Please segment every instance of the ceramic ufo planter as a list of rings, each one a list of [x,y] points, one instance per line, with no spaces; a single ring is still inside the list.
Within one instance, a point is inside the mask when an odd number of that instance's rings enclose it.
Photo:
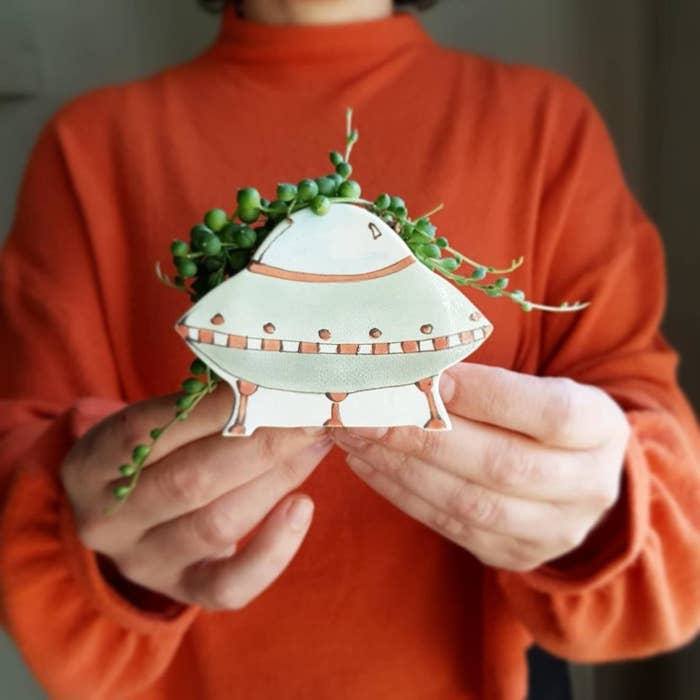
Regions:
[[[438,392],[439,374],[475,351],[491,333],[493,327],[461,291],[419,262],[399,235],[377,215],[356,204],[334,203],[327,214],[319,216],[307,208],[291,214],[270,232],[245,268],[207,293],[176,324],[177,331],[193,351],[208,367],[232,387],[236,402],[223,434],[231,436],[249,435],[258,427],[304,427],[417,426],[430,430],[448,430],[451,422]]]
[[[563,302],[557,307],[529,300],[523,290],[509,288],[508,276],[523,264],[522,256],[503,268],[483,264],[452,248],[430,219],[443,205],[412,219],[402,197],[384,192],[372,200],[365,199],[360,183],[352,179],[351,153],[360,136],[347,109],[344,151],[328,153],[335,172],[295,184],[278,182],[275,199],[269,202],[255,187],[238,188],[233,214],[221,208],[210,209],[189,231],[189,241],[174,239],[169,247],[177,274],[172,280],[155,264],[161,282],[186,294],[194,304],[175,326],[196,357],[175,401],[173,418],[149,431],[150,441],[134,445],[130,460],[119,466],[120,479],[113,488],[116,507],[131,495],[155,445],[166,430],[183,420],[224,381],[233,389],[233,409],[222,433],[227,436],[248,436],[259,427],[378,427],[415,426],[427,430],[449,430],[450,419],[438,391],[441,372],[472,354],[491,335],[492,326],[458,287],[513,301],[525,311],[575,312],[589,304]]]

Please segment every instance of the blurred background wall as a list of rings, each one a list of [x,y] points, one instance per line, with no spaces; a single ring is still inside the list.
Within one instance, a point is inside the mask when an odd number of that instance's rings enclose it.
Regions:
[[[670,294],[665,333],[683,355],[682,382],[697,408],[700,398],[700,301],[694,277],[700,262],[700,237],[694,213],[700,198],[700,51],[697,40],[700,24],[700,3],[696,0],[441,0],[440,6],[422,16],[425,26],[444,44],[517,62],[537,64],[568,75],[589,93],[605,117],[614,136],[631,187],[662,230],[668,255]],[[1,0],[0,15],[0,235],[10,226],[19,178],[36,133],[50,114],[65,100],[94,86],[141,77],[169,64],[187,60],[213,40],[219,21],[198,9],[194,0]],[[575,669],[577,700],[666,699],[687,700],[700,698],[700,644],[648,662]],[[43,697],[8,641],[0,637],[0,696],[5,700],[32,700]]]

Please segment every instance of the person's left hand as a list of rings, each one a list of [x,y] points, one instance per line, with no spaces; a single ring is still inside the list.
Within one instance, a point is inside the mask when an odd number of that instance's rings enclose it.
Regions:
[[[625,452],[630,430],[624,413],[603,390],[564,378],[538,377],[482,365],[462,363],[444,373],[440,390],[453,421],[451,432],[431,432],[413,428],[332,430],[331,435],[348,454],[347,464],[371,487],[409,515],[471,552],[484,564],[512,571],[529,571],[578,547],[618,498]]]

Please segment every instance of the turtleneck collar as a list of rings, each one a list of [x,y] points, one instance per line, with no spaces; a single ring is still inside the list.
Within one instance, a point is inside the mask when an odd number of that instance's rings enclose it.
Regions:
[[[400,12],[383,19],[330,25],[274,25],[255,22],[238,17],[233,7],[229,4],[222,14],[219,36],[211,51],[214,55],[251,62],[271,62],[283,60],[314,60],[351,59],[358,61],[363,58],[373,60],[417,45],[433,42],[416,18],[408,13]]]

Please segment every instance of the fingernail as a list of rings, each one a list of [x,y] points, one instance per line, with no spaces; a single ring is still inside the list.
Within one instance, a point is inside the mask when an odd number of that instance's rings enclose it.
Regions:
[[[287,516],[290,522],[291,528],[295,530],[300,530],[304,528],[310,520],[313,510],[313,502],[308,498],[295,498],[287,509]]]
[[[380,427],[378,428],[354,428],[348,432],[352,435],[356,436],[362,439],[377,440],[381,438],[387,434],[389,429],[385,427]]]
[[[449,373],[444,372],[440,378],[439,389],[443,401],[447,403],[451,401],[455,394],[456,386],[455,380],[451,377]]]

